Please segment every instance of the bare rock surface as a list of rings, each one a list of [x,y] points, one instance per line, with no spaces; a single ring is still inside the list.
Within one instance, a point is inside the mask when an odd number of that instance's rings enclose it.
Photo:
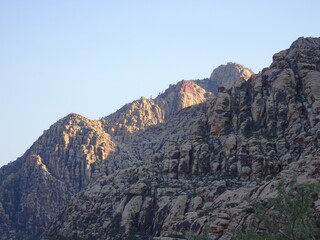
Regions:
[[[218,89],[221,85],[222,86],[229,89],[236,85],[240,85],[243,81],[247,81],[254,73],[249,69],[241,65],[236,63],[229,62],[225,65],[221,65],[215,69],[214,70],[211,75],[210,78],[202,80],[196,80],[195,83],[196,83],[200,86],[208,91],[212,92],[216,95],[218,93]]]

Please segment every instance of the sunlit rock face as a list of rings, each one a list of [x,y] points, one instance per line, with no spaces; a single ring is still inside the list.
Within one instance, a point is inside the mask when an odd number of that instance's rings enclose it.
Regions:
[[[202,80],[196,80],[195,82],[208,91],[212,92],[216,95],[218,92],[219,87],[222,86],[226,88],[226,89],[230,89],[236,85],[240,85],[243,81],[247,81],[254,73],[249,69],[239,64],[230,62],[225,65],[221,65],[215,69],[213,71],[210,77],[210,78]]]
[[[101,120],[105,127],[105,131],[120,141],[126,142],[131,138],[134,133],[154,125],[165,122],[177,114],[182,109],[197,104],[201,103],[213,97],[213,93],[207,91],[191,81],[184,81],[184,80],[170,86],[166,91],[154,99],[149,99],[142,97],[140,99],[126,105],[116,112],[106,117]]]
[[[76,114],[70,114],[53,125],[47,130],[43,134],[31,147],[23,156],[16,161],[0,169],[0,187],[1,215],[4,220],[0,222],[0,226],[3,231],[3,239],[8,239],[12,236],[16,239],[37,239],[44,231],[53,218],[57,216],[64,208],[71,196],[84,188],[92,178],[101,173],[102,168],[98,167],[108,158],[111,153],[115,152],[116,145],[104,130],[101,122],[88,119]]]

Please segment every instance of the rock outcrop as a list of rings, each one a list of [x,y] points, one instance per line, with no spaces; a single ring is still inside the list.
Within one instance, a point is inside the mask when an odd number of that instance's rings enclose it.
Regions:
[[[160,94],[156,99],[155,97],[155,102],[163,109],[165,114],[164,116],[165,120],[168,120],[177,114],[181,109],[197,104],[204,102],[209,99],[214,95],[209,91],[208,91],[196,84],[192,81],[187,81],[183,80],[174,85],[170,85],[168,89],[164,93]]]
[[[225,65],[221,65],[213,71],[210,77],[210,78],[202,80],[196,80],[195,83],[196,83],[200,86],[208,91],[212,92],[216,95],[218,93],[218,89],[221,85],[222,86],[226,88],[229,89],[236,85],[240,85],[243,81],[247,81],[254,73],[249,69],[239,64],[230,62]]]

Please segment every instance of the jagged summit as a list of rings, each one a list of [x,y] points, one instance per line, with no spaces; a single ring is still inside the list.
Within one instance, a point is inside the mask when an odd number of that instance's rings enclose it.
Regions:
[[[175,115],[179,111],[184,108],[200,103],[204,102],[212,97],[212,93],[203,88],[194,82],[190,81],[183,80],[175,84],[170,86],[164,93],[159,95],[158,97],[154,99],[157,104],[164,110],[165,114],[165,120],[169,119]]]
[[[273,62],[270,66],[270,68],[280,69],[291,68],[295,69],[316,70],[320,71],[320,38],[305,38],[301,37],[292,43],[291,47],[287,49],[274,54],[273,58]]]
[[[70,113],[64,117],[56,122],[58,123],[56,124],[64,123],[66,124],[67,122],[72,121],[78,122],[83,121],[87,122],[89,121],[93,121],[95,120],[91,120],[79,114],[75,113]]]
[[[291,44],[290,48],[295,48],[304,49],[309,48],[320,49],[320,38],[310,37],[299,37],[298,39]]]
[[[189,93],[195,96],[199,96],[199,93],[203,93],[203,95],[206,93],[204,89],[200,89],[198,85],[191,81],[186,80],[182,80],[175,84],[170,84],[170,86],[166,89],[164,93],[160,94],[157,98],[165,98],[172,93],[176,94],[179,93]]]

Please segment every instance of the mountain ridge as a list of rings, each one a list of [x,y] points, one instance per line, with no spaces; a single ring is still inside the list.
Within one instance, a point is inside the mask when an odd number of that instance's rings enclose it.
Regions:
[[[0,199],[2,199],[0,207],[0,217],[3,221],[0,225],[2,232],[8,233],[5,238],[16,235],[24,239],[33,238],[39,238],[55,216],[62,211],[70,197],[81,190],[93,179],[105,174],[110,174],[119,168],[125,168],[140,162],[142,153],[134,153],[138,150],[123,145],[130,139],[132,135],[151,126],[167,121],[179,111],[185,107],[202,102],[211,97],[212,94],[191,81],[182,81],[170,86],[165,92],[154,99],[141,98],[124,106],[118,111],[100,120],[92,120],[75,113],[71,113],[54,123],[26,152],[21,158],[9,165],[0,168],[0,180]],[[57,186],[55,191],[50,190],[53,186]],[[15,203],[13,208],[10,204]]]
[[[285,51],[282,59],[275,54],[274,61],[270,67],[232,89],[220,88],[216,98],[180,111],[174,118],[167,122],[141,132],[129,142],[134,148],[147,150],[142,157],[146,160],[136,167],[124,169],[98,180],[75,197],[67,208],[63,219],[55,222],[52,226],[50,232],[63,237],[93,237],[97,239],[129,239],[146,237],[146,239],[184,239],[185,232],[190,231],[199,234],[204,231],[204,225],[208,223],[211,239],[231,239],[232,228],[238,225],[259,227],[250,214],[246,212],[248,206],[243,199],[247,196],[262,201],[273,196],[281,179],[289,180],[298,172],[298,182],[319,181],[319,153],[318,144],[319,114],[318,107],[319,99],[309,86],[311,82],[319,86],[319,69],[296,68],[298,65],[313,64],[320,54],[315,46],[309,44],[305,47],[302,42],[303,47],[293,51]],[[85,206],[86,213],[77,211],[77,206]],[[86,217],[97,220],[85,221]],[[280,62],[286,60],[287,66]],[[103,193],[108,189],[108,194]]]

